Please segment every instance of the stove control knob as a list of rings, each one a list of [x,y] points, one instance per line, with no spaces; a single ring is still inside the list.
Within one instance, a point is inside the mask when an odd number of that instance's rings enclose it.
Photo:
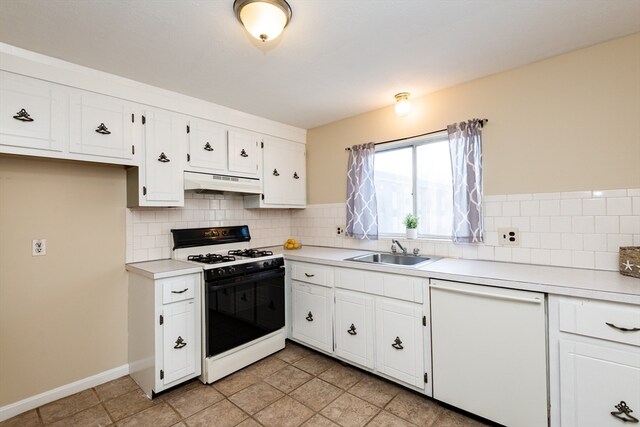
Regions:
[[[225,273],[224,269],[223,268],[219,268],[215,270],[215,273],[220,276],[224,275]]]
[[[270,265],[269,261],[264,261],[263,266],[264,268],[268,268]]]
[[[228,266],[227,272],[230,274],[234,273],[236,271],[235,267],[231,266],[229,268]]]

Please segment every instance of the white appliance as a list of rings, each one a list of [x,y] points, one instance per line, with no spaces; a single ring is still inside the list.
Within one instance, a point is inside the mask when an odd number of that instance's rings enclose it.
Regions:
[[[430,287],[431,297],[433,397],[454,406],[507,426],[548,426],[548,391],[545,296],[539,293],[445,281],[432,279]]]
[[[262,193],[262,184],[259,178],[249,178],[226,175],[200,173],[192,172],[184,172],[184,190],[208,191],[231,192],[235,192],[247,194],[258,194]]]
[[[245,225],[239,226],[181,229],[171,230],[174,242],[174,259],[195,263],[203,267],[202,300],[202,382],[211,383],[284,348],[286,335],[285,330],[284,262],[283,257],[266,250],[246,249],[245,245],[250,239],[249,228]]]

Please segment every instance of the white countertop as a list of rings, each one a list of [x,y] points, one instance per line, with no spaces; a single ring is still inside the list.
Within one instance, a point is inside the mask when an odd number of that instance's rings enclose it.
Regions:
[[[418,268],[364,263],[343,260],[348,258],[372,252],[359,250],[306,246],[297,250],[284,250],[280,247],[269,248],[275,252],[281,253],[289,260],[315,263],[374,271],[403,274],[421,277],[459,281],[562,295],[574,296],[640,304],[640,279],[624,276],[617,272],[501,262],[444,258]]]
[[[126,264],[126,270],[153,279],[158,279],[194,273],[198,273],[203,271],[202,267],[186,262],[169,259],[165,259],[161,260],[158,260]]]

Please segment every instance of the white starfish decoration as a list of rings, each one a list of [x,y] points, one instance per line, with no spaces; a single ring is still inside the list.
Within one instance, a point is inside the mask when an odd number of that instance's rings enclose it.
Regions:
[[[623,265],[625,269],[625,271],[630,270],[628,271],[632,271],[633,265],[628,259]]]

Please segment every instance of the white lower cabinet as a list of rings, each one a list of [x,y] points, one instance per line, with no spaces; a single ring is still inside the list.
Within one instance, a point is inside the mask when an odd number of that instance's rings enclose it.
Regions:
[[[179,275],[155,280],[143,275],[131,273],[129,279],[129,357],[130,375],[149,397],[201,374],[201,322],[200,293],[201,273]]]
[[[640,418],[640,352],[638,348],[618,349],[566,340],[560,340],[559,346],[560,358],[560,367],[561,426],[598,427],[621,426],[634,421],[629,415]],[[632,411],[628,414],[623,413],[625,407]]]
[[[326,352],[333,352],[333,338],[332,334],[333,320],[333,289],[327,287],[309,284],[296,281],[292,281],[292,337]]]
[[[581,298],[560,297],[552,296],[549,300],[549,316],[551,392],[552,414],[551,426],[610,427],[636,424],[640,418],[640,306],[629,304],[590,300]]]
[[[377,298],[375,311],[376,323],[376,369],[380,372],[417,387],[424,387],[425,380],[424,363],[424,349],[422,325],[422,306],[418,304],[384,298]]]
[[[374,350],[374,298],[370,295],[339,290],[335,291],[335,355],[373,370],[375,365]]]

